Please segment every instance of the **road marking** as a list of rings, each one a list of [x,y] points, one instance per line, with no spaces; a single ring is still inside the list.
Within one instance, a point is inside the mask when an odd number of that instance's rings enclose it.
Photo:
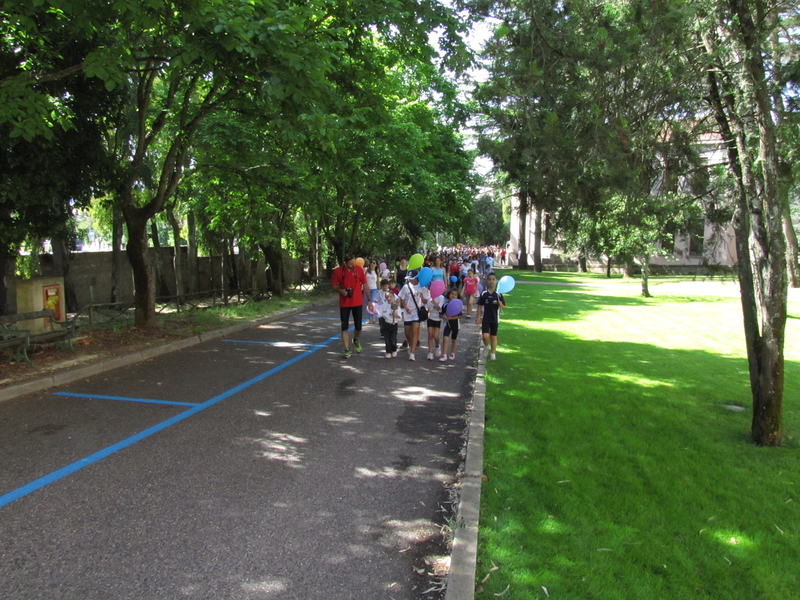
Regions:
[[[335,341],[340,339],[342,333],[338,333],[324,342],[314,346],[293,358],[202,403],[193,406],[189,409],[175,416],[75,462],[27,484],[0,497],[0,508],[12,502],[82,469],[171,426],[244,390],[308,356]]]
[[[100,399],[126,401],[144,403],[161,404],[168,405],[187,406],[192,407],[199,405],[196,403],[192,403],[172,401],[135,398],[104,395],[83,394],[77,393],[57,392],[53,395],[82,398]]]
[[[223,339],[224,342],[241,343],[252,344],[273,345],[279,347],[291,348],[300,347],[311,347],[318,346],[315,344],[286,342],[251,341],[253,340],[243,340]]]

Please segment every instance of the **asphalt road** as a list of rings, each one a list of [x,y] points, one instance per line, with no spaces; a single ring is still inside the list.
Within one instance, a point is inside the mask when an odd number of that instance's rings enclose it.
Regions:
[[[450,488],[460,464],[466,413],[474,378],[478,338],[476,325],[468,322],[461,329],[459,355],[454,363],[428,362],[422,349],[412,363],[402,351],[397,359],[385,360],[377,326],[364,325],[364,353],[342,360],[337,309],[333,306],[241,332],[234,339],[212,341],[42,393],[0,403],[0,599],[82,599],[404,599],[437,597],[426,559],[446,553],[441,532],[452,498]]]

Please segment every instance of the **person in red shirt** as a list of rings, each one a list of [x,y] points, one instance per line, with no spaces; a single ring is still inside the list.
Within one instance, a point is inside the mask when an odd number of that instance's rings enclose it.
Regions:
[[[362,267],[355,264],[355,259],[351,253],[344,256],[344,262],[334,270],[331,284],[333,288],[339,295],[339,301],[341,324],[341,334],[344,347],[343,358],[347,359],[351,357],[349,327],[349,318],[352,313],[354,324],[353,346],[357,354],[363,349],[359,340],[362,329],[363,306],[366,298],[368,301],[370,294],[365,273]],[[374,311],[374,306],[369,308]]]
[[[460,266],[455,258],[451,258],[449,269],[449,281],[445,283],[449,284],[448,285],[448,289],[458,289],[459,285]],[[456,277],[456,281],[454,282],[451,277]]]

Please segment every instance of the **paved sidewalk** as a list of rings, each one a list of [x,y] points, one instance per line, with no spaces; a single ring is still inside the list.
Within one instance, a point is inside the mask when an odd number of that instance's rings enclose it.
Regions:
[[[428,362],[420,349],[414,363],[405,354],[386,360],[377,327],[364,324],[364,352],[347,361],[341,360],[338,319],[333,305],[279,315],[280,321],[239,327],[202,338],[166,354],[152,349],[126,365],[51,382],[52,387],[0,403],[0,572],[0,598],[248,598],[315,599],[440,598],[443,594],[441,570],[447,559],[447,518],[452,514],[477,363],[477,328],[468,321],[462,329],[458,359],[453,363]],[[465,594],[448,592],[448,600],[470,597],[474,573],[464,578],[475,547],[453,557]],[[462,508],[460,518],[478,508]]]

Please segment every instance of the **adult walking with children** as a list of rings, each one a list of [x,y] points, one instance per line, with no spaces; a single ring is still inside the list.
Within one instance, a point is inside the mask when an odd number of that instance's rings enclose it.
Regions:
[[[375,312],[373,303],[370,299],[370,292],[364,270],[361,266],[357,265],[355,257],[351,254],[346,254],[343,263],[334,270],[331,284],[333,288],[339,295],[339,301],[341,325],[341,336],[344,347],[343,358],[347,359],[351,357],[349,326],[350,315],[352,315],[354,324],[353,347],[358,354],[362,349],[360,338],[362,329],[363,307],[366,300],[370,306],[370,310]]]

